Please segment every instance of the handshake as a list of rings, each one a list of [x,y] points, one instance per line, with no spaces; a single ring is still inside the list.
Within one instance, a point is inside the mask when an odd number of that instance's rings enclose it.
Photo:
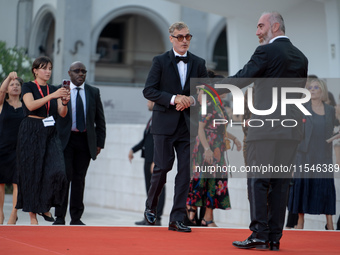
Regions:
[[[175,100],[176,110],[178,111],[182,111],[191,106],[195,101],[193,97],[192,96],[178,95],[180,94],[176,95]]]

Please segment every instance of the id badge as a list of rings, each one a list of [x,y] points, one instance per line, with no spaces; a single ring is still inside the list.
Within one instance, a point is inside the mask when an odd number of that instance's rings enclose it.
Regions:
[[[54,118],[52,117],[54,116],[50,116],[46,118],[42,120],[42,121],[44,125],[44,127],[53,126],[54,126],[55,122]]]

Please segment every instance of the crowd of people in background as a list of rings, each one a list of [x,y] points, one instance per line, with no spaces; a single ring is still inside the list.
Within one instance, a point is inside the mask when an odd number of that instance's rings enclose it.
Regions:
[[[67,208],[69,183],[72,183],[70,208],[71,220],[70,225],[85,225],[80,219],[84,210],[83,199],[85,176],[91,158],[94,160],[104,146],[106,133],[104,113],[100,96],[99,89],[85,84],[86,68],[80,61],[71,64],[69,73],[71,81],[69,87],[48,85],[53,69],[51,58],[45,56],[35,59],[32,65],[32,73],[35,80],[23,83],[16,72],[11,72],[3,82],[0,89],[0,162],[1,166],[0,177],[0,224],[3,224],[5,217],[3,211],[5,188],[6,183],[13,184],[13,209],[7,224],[16,224],[18,208],[29,213],[31,225],[38,225],[37,214],[53,224],[65,225],[64,219]],[[56,208],[56,221],[50,211],[52,207]],[[82,88],[81,97],[78,93]]]
[[[213,215],[214,209],[231,209],[231,200],[228,189],[228,174],[206,176],[200,172],[195,172],[195,166],[215,165],[228,166],[228,151],[233,143],[239,152],[242,148],[242,142],[227,130],[226,125],[214,126],[213,119],[236,120],[241,121],[240,116],[230,116],[231,107],[208,100],[206,115],[202,114],[200,107],[202,93],[208,92],[199,86],[196,94],[191,93],[196,90],[188,78],[221,78],[223,82],[231,82],[233,78],[254,77],[238,84],[241,89],[255,81],[254,103],[265,102],[263,87],[266,81],[256,81],[257,77],[285,77],[290,74],[289,70],[267,69],[278,64],[285,66],[287,61],[294,61],[281,49],[288,49],[294,53],[295,71],[299,73],[299,77],[306,77],[308,61],[302,53],[292,45],[286,36],[282,16],[275,12],[263,14],[259,20],[257,34],[261,44],[245,67],[233,76],[226,78],[206,69],[204,60],[188,51],[192,36],[187,25],[182,22],[174,23],[169,29],[169,39],[173,46],[171,50],[155,57],[143,91],[144,97],[148,99],[148,108],[154,112],[146,126],[142,140],[129,150],[128,157],[131,162],[136,151],[142,150],[147,197],[143,220],[135,223],[139,225],[160,225],[165,201],[165,185],[167,173],[171,170],[176,156],[178,163],[173,206],[170,215],[169,231],[191,232],[190,226],[217,227]],[[31,225],[38,224],[37,214],[56,225],[64,225],[68,206],[71,218],[70,225],[86,225],[81,220],[84,209],[83,200],[86,174],[91,160],[95,160],[104,147],[106,134],[105,119],[99,89],[85,83],[87,70],[84,64],[78,61],[71,64],[68,72],[70,79],[69,86],[53,86],[48,83],[52,75],[53,63],[48,57],[39,57],[32,64],[33,81],[23,82],[15,71],[11,72],[2,83],[0,89],[0,224],[4,223],[5,217],[3,210],[5,194],[5,184],[13,184],[13,209],[6,224],[16,224],[18,208],[29,213]],[[297,171],[293,177],[277,178],[248,177],[248,196],[250,203],[252,236],[243,241],[236,241],[232,244],[239,248],[269,248],[279,250],[286,204],[284,195],[290,182],[288,208],[290,215],[297,218],[288,226],[300,229],[304,228],[304,214],[326,214],[325,230],[334,230],[333,217],[335,213],[336,196],[333,173],[329,172],[312,175]],[[328,91],[326,81],[310,75],[304,87],[311,93],[311,100],[304,105],[312,115],[303,116],[303,136],[299,129],[295,135],[280,132],[280,139],[265,128],[259,133],[244,126],[243,153],[246,165],[292,163],[299,165],[333,165],[333,149],[336,163],[340,163],[340,139],[333,143],[326,141],[334,136],[334,131],[340,122],[340,104],[336,104],[334,96]],[[275,54],[279,56],[276,60],[259,58],[261,54]],[[250,111],[246,109],[244,121],[251,119]],[[49,212],[55,207],[55,217]],[[300,118],[292,110],[292,117]]]

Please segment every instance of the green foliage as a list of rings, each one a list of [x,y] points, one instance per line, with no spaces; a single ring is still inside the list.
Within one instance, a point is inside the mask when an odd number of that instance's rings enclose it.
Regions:
[[[22,48],[12,47],[14,48],[6,48],[6,42],[2,41],[0,41],[0,81],[4,81],[3,80],[10,72],[15,71],[17,72],[18,76],[24,80],[25,82],[31,80],[33,77],[32,72],[31,74],[32,59],[28,57],[26,53],[26,49]]]

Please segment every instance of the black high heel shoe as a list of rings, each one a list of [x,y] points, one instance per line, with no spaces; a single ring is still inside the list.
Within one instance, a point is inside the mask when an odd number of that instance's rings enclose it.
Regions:
[[[52,222],[56,221],[55,220],[52,215],[50,216],[47,215],[43,213],[39,213],[37,214],[43,217],[45,221]]]
[[[197,209],[194,209],[191,205],[189,209],[187,209],[187,216],[185,221],[185,225],[190,226],[197,226],[197,219],[196,221],[197,216],[196,215]],[[190,212],[193,212],[194,214],[194,216],[191,220],[190,216]]]
[[[12,223],[7,222],[7,225],[16,225],[16,224],[18,220],[18,216],[17,216],[15,221],[16,222]]]
[[[329,230],[327,226],[327,223],[325,226],[325,230]]]

